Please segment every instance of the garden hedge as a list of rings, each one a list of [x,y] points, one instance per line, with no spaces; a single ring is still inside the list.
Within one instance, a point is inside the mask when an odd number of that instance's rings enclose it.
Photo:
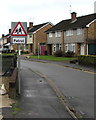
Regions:
[[[78,60],[79,64],[82,64],[96,67],[96,55],[80,55],[79,57],[78,55]]]

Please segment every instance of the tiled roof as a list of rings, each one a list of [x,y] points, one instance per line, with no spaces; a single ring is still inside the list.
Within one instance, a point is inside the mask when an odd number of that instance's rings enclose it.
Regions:
[[[53,32],[63,30],[65,30],[74,29],[87,27],[85,26],[87,25],[91,22],[96,19],[96,13],[94,14],[87,15],[85,16],[77,17],[76,21],[73,22],[73,24],[71,20],[73,19],[64,20],[60,22],[51,28],[46,31],[47,32]]]
[[[42,24],[41,24],[33,26],[34,27],[28,28],[28,31],[26,32],[31,33],[36,31],[45,25],[49,23],[47,22]]]

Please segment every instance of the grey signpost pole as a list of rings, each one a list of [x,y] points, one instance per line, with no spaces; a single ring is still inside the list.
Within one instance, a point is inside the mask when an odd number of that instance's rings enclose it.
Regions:
[[[19,87],[18,85],[19,89],[18,91],[20,95],[21,92],[21,88],[20,85],[21,87],[20,75],[20,61],[21,49],[20,50],[21,46],[22,45],[18,44],[18,55],[19,53],[18,58],[18,79]]]

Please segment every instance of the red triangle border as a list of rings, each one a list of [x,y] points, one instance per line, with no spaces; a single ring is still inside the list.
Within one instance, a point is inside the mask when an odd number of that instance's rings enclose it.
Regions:
[[[27,36],[27,34],[21,23],[22,22],[18,22],[11,34],[11,36]],[[20,24],[20,25],[22,28],[25,34],[13,34],[19,24]]]

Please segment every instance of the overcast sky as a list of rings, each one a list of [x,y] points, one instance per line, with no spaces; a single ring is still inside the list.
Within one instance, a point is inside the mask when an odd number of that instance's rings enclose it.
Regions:
[[[6,34],[8,33],[8,29],[11,28],[11,22],[16,22],[20,21],[23,22],[27,22],[27,23],[31,21],[34,22],[34,25],[41,24],[46,22],[50,22],[54,24],[54,25],[61,21],[62,20],[66,19],[70,19],[70,9],[72,13],[73,12],[77,12],[77,16],[80,16],[94,13],[94,3],[96,0],[1,0],[0,3],[0,38],[2,34]],[[71,4],[71,8],[70,6]]]

